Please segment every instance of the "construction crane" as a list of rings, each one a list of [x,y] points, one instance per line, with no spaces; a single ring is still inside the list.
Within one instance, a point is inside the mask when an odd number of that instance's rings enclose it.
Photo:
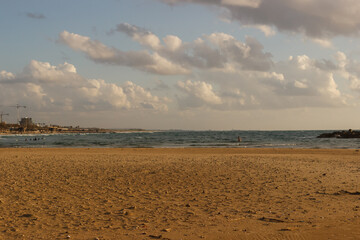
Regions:
[[[10,106],[8,107],[13,107],[17,108],[17,123],[21,122],[20,121],[20,110],[18,109],[22,108],[26,108],[26,106],[22,106],[18,104],[15,105],[17,106]]]
[[[10,115],[8,114],[4,114],[2,111],[0,114],[0,124],[3,123],[2,117],[7,115],[8,116]]]

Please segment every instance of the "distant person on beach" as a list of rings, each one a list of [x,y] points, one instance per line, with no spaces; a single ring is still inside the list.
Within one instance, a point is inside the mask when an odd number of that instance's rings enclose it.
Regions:
[[[242,140],[240,136],[238,136],[238,142],[241,142]]]

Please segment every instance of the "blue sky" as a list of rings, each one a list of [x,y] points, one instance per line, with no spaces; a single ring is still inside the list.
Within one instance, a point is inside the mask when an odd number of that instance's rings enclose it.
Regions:
[[[359,55],[360,3],[355,0],[336,1],[328,0],[208,0],[168,0],[40,1],[4,1],[0,10],[0,111],[11,114],[3,119],[8,122],[16,122],[16,109],[9,107],[18,104],[27,106],[21,115],[32,117],[34,121],[55,124],[118,128],[178,129],[214,129],[218,130],[237,129],[329,129],[358,128],[359,111],[360,73]]]

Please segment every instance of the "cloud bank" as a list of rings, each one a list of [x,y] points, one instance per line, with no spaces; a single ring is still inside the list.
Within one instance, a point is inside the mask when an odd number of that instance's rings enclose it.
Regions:
[[[185,42],[177,36],[168,35],[161,39],[155,34],[143,28],[123,22],[111,30],[112,34],[119,32],[127,35],[141,46],[143,50],[126,52],[113,47],[109,47],[100,42],[87,37],[65,31],[59,34],[59,41],[73,49],[82,52],[90,59],[98,63],[121,65],[161,75],[179,75],[188,79],[178,81],[175,87],[175,98],[180,109],[202,108],[220,110],[277,109],[311,107],[342,107],[354,104],[354,93],[360,90],[360,66],[356,61],[348,59],[344,53],[338,51],[332,59],[313,59],[306,55],[292,56],[284,61],[274,62],[271,53],[265,51],[263,45],[254,38],[248,36],[244,42],[237,40],[234,36],[220,32],[204,35],[190,42]],[[259,2],[259,6],[254,5],[250,8],[257,8],[263,3]]]
[[[198,80],[190,80],[179,82],[178,87],[184,93],[179,97],[180,105],[183,109],[194,108],[211,108],[221,110],[276,109],[299,108],[327,108],[348,107],[356,105],[360,90],[360,65],[357,61],[349,59],[343,52],[337,52],[332,59],[325,59],[321,60],[313,59],[306,55],[294,56],[285,61],[278,62],[274,64],[273,71],[255,71],[213,72],[210,74],[204,74],[202,84],[206,84],[206,88],[198,88],[200,84]],[[210,95],[213,100],[209,101]],[[338,84],[342,85],[341,89]]]
[[[15,105],[13,103],[26,103],[32,110],[45,111],[99,111],[110,110],[114,111],[129,110],[140,110],[167,111],[167,104],[169,100],[152,95],[149,91],[129,81],[121,85],[109,83],[102,79],[87,79],[78,74],[74,65],[66,63],[54,66],[47,62],[40,62],[33,59],[27,67],[19,74],[10,73],[4,70],[0,71],[0,87],[2,90],[0,97],[0,101],[5,106]]]
[[[264,26],[275,27],[279,32],[300,33],[314,39],[328,39],[337,36],[358,36],[360,28],[360,2],[356,0],[345,0],[341,1],[325,0],[241,0],[233,0],[159,0],[168,4],[194,3],[199,4],[217,6],[227,10],[227,19],[240,22],[243,25]]]
[[[271,54],[263,52],[263,46],[254,38],[248,37],[245,43],[237,40],[233,36],[223,33],[214,33],[209,35],[205,35],[192,42],[183,42],[178,36],[169,35],[163,38],[163,42],[154,34],[146,30],[130,24],[124,23],[117,26],[112,32],[121,32],[126,34],[145,48],[141,51],[124,51],[111,47],[105,45],[98,41],[92,40],[89,37],[63,31],[59,36],[59,42],[64,44],[77,51],[81,51],[90,59],[96,62],[132,67],[140,70],[163,75],[181,75],[191,73],[194,69],[223,70],[234,68],[249,70],[261,71],[269,69],[272,65]]]

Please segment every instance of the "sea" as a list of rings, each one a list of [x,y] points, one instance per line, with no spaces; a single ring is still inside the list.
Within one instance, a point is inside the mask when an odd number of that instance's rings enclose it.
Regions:
[[[238,130],[224,131],[188,131],[173,130],[169,131],[154,131],[132,132],[101,133],[69,134],[52,134],[0,135],[0,148],[211,148],[295,148],[318,149],[356,149],[360,148],[360,139],[317,138],[318,135],[328,132],[332,132],[335,130],[321,131],[242,131]],[[237,141],[239,136],[242,142]]]

